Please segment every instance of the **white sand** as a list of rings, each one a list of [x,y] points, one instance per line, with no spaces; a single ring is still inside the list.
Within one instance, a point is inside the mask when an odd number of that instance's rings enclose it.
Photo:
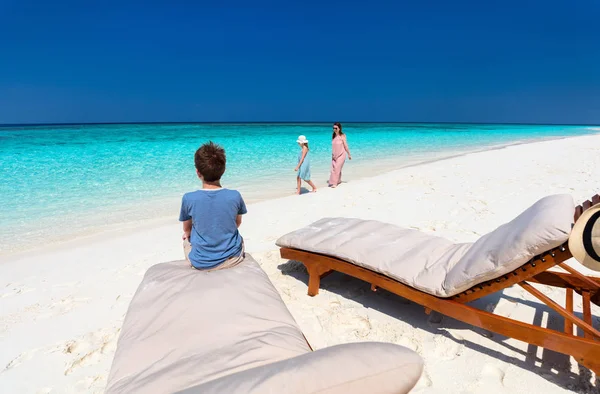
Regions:
[[[385,292],[371,293],[367,284],[335,273],[323,280],[320,294],[313,298],[307,296],[306,275],[302,269],[280,259],[274,241],[281,235],[325,216],[349,216],[382,220],[444,236],[456,241],[472,241],[515,216],[539,198],[552,193],[571,193],[578,203],[600,191],[600,136],[586,136],[509,147],[406,168],[365,180],[344,184],[335,190],[323,188],[317,193],[262,202],[250,206],[241,229],[248,250],[264,267],[314,348],[352,341],[377,340],[399,343],[415,350],[425,359],[425,372],[413,393],[528,393],[596,392],[590,385],[591,374],[568,357],[483,331],[447,318],[440,323],[430,323],[422,307]],[[52,247],[38,252],[4,258],[0,266],[0,393],[82,393],[103,391],[124,314],[145,270],[152,264],[181,258],[179,223],[174,220],[166,224],[143,228],[129,228]],[[502,294],[486,298],[479,304],[489,310],[528,322],[540,321],[560,330],[563,320],[519,288],[511,288]],[[552,297],[563,303],[563,291],[550,290]],[[593,316],[600,316],[600,308],[593,307]],[[349,161],[345,171],[352,174],[352,165]],[[582,309],[580,298],[576,297],[576,308]]]

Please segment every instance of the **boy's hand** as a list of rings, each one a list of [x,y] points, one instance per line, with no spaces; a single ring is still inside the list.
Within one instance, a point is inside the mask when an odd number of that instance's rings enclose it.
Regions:
[[[182,238],[184,241],[187,240],[189,241],[193,225],[192,219],[190,219],[183,222],[183,233]]]

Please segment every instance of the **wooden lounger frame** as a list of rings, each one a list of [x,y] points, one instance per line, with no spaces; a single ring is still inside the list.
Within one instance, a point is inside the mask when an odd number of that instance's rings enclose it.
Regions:
[[[588,368],[600,376],[600,332],[592,326],[591,302],[600,305],[600,278],[586,276],[563,263],[572,257],[566,241],[563,245],[535,257],[522,266],[499,278],[482,283],[450,298],[440,298],[418,290],[376,272],[330,256],[289,248],[280,248],[281,257],[302,262],[309,273],[308,295],[313,296],[318,294],[321,279],[335,270],[370,283],[373,291],[382,288],[423,306],[427,314],[435,311],[474,326],[574,357],[578,363]],[[554,330],[504,317],[466,305],[466,303],[517,284],[565,318],[564,333]],[[565,308],[555,302],[531,285],[527,281],[566,289]],[[573,314],[573,295],[574,291],[581,295],[583,303],[583,320]],[[590,200],[586,201],[575,209],[575,221],[587,209],[600,202],[600,196],[596,195]],[[574,324],[584,332],[584,337],[579,337],[573,329]],[[554,266],[560,266],[566,273],[547,270]]]

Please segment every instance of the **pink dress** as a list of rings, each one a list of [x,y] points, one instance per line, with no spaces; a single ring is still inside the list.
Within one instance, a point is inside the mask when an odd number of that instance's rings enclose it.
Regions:
[[[329,181],[329,186],[336,186],[341,183],[342,170],[346,157],[346,152],[344,146],[344,142],[341,136],[335,136],[332,141],[332,158],[331,171]]]

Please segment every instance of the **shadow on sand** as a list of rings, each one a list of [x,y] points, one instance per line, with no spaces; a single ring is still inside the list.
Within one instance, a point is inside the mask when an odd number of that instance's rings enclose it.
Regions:
[[[300,190],[300,195],[306,194],[311,192],[310,191],[310,190],[305,187],[301,187]]]
[[[444,336],[465,347],[532,372],[543,377],[548,381],[564,389],[571,390],[576,389],[583,393],[595,393],[600,387],[600,377],[596,376],[594,387],[589,382],[594,374],[588,369],[580,364],[578,374],[570,371],[570,356],[544,349],[541,358],[537,358],[538,346],[529,344],[526,352],[516,348],[505,342],[507,337],[481,329],[446,316],[442,317],[434,311],[430,316],[426,315],[422,306],[382,289],[372,293],[369,283],[334,271],[330,276],[321,280],[320,288],[360,303],[367,308],[373,309],[399,320],[408,321],[415,327],[431,333]],[[468,304],[474,307],[493,313],[501,298],[514,303],[518,302],[536,309],[532,324],[540,325],[545,313],[548,317],[547,328],[562,332],[564,325],[564,319],[546,305],[516,298],[498,292]],[[525,356],[525,361],[465,340],[456,338],[445,329],[469,330],[484,336],[510,350]],[[289,260],[278,266],[282,274],[293,277],[308,285],[308,273],[301,262]],[[600,326],[599,318],[595,317],[594,322],[596,327]],[[583,336],[581,329],[577,334]],[[582,319],[582,314],[576,314]]]

